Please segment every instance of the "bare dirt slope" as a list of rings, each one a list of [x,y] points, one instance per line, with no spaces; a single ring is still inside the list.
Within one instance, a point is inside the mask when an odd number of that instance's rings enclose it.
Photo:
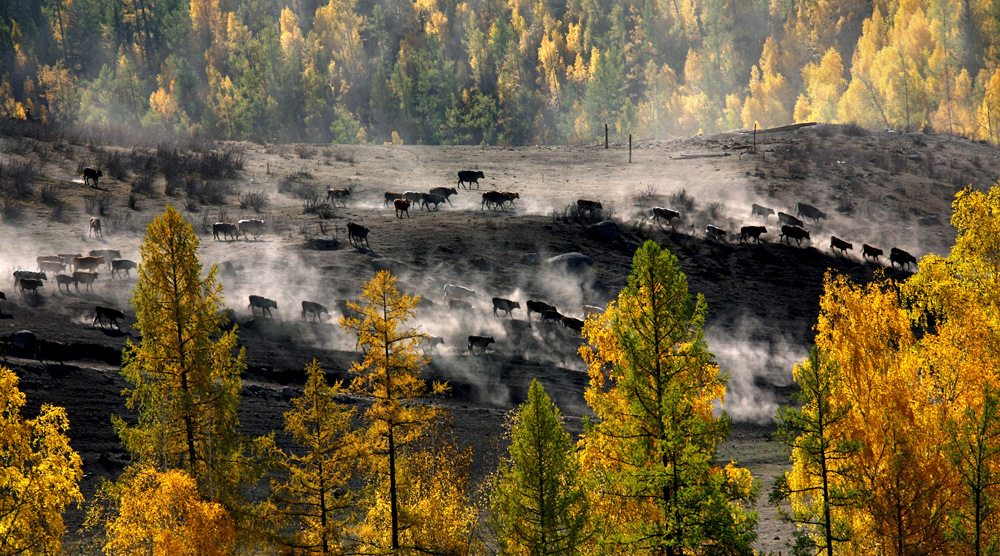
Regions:
[[[633,248],[644,239],[657,240],[678,256],[693,292],[705,295],[709,308],[706,337],[722,368],[731,374],[725,409],[735,418],[733,436],[719,454],[750,468],[768,490],[772,477],[788,467],[787,455],[771,438],[774,411],[792,392],[791,369],[809,350],[825,272],[831,270],[864,281],[878,269],[895,278],[907,273],[860,259],[861,244],[902,248],[915,255],[946,254],[955,236],[949,222],[951,198],[962,186],[987,187],[996,180],[997,149],[951,137],[866,131],[836,126],[815,126],[788,132],[758,134],[754,153],[752,135],[740,132],[636,145],[629,164],[627,147],[454,147],[398,146],[331,147],[227,144],[246,153],[243,178],[228,182],[233,191],[220,206],[164,195],[164,179],[158,174],[151,194],[139,196],[139,211],[126,207],[134,172],[123,179],[101,178],[102,193],[83,185],[77,166],[96,164],[100,148],[3,136],[0,161],[46,160],[32,196],[24,196],[1,229],[0,269],[33,268],[38,255],[114,248],[136,261],[144,225],[169,203],[188,216],[203,239],[201,254],[204,263],[230,262],[236,271],[221,277],[249,361],[240,420],[249,435],[278,431],[278,441],[287,447],[281,415],[302,383],[304,366],[315,356],[334,377],[345,378],[355,355],[354,342],[336,327],[337,299],[354,299],[375,268],[392,267],[405,290],[425,296],[416,324],[445,342],[434,351],[426,376],[450,381],[452,395],[438,402],[451,411],[451,434],[459,444],[473,447],[475,479],[487,477],[504,447],[499,440],[505,413],[522,401],[532,378],[538,378],[566,414],[568,428],[579,433],[587,372],[577,354],[580,336],[555,324],[533,322],[531,330],[519,333],[489,312],[494,295],[522,302],[514,317],[524,321],[525,299],[544,299],[569,316],[582,316],[582,304],[603,305],[615,297],[627,278]],[[139,341],[128,300],[135,278],[116,281],[103,272],[93,292],[58,293],[51,279],[39,296],[20,297],[7,281],[7,301],[0,303],[0,338],[26,328],[41,338],[72,344],[60,361],[39,362],[13,350],[7,361],[19,374],[33,412],[42,402],[67,406],[72,424],[71,437],[86,461],[85,491],[92,494],[98,477],[111,477],[121,470],[125,457],[110,426],[109,414],[127,415],[120,392],[125,385],[117,373],[118,352],[127,340]],[[801,246],[779,243],[774,215],[760,245],[738,245],[738,227],[751,224],[751,202],[794,214],[796,202],[810,203],[827,213],[827,219],[805,222],[812,239]],[[463,189],[437,212],[414,208],[402,220],[383,204],[385,191],[422,191],[455,184],[457,169],[482,170],[481,191]],[[570,207],[580,198],[598,200],[624,233],[614,244],[590,238]],[[212,221],[263,217],[269,229],[258,240],[214,241]],[[760,550],[784,550],[790,534],[766,505],[761,499]],[[314,191],[324,195],[327,188],[352,188],[346,207],[329,208],[326,220],[303,210]],[[100,194],[114,203],[104,216],[105,239],[87,238],[86,197]],[[479,299],[472,311],[451,310],[442,299],[445,283],[475,288]],[[121,332],[91,326],[96,304],[123,308],[129,321]],[[515,207],[483,211],[480,192],[494,189],[519,192]],[[575,252],[594,259],[585,272],[569,272],[545,263],[548,257]],[[249,294],[263,295],[279,302],[273,320],[251,316],[246,303]],[[685,214],[674,230],[650,222],[650,207],[673,205]],[[464,339],[471,334],[493,335],[497,342],[488,354],[469,356]],[[302,299],[326,304],[332,313],[321,323],[300,320]],[[270,204],[261,216],[239,207],[238,196],[250,192],[266,193]],[[370,249],[351,246],[345,233],[348,221],[370,227]],[[846,257],[830,252],[830,234],[855,244]],[[728,243],[704,238],[706,223],[729,230]],[[47,185],[61,201],[40,202],[40,189]]]

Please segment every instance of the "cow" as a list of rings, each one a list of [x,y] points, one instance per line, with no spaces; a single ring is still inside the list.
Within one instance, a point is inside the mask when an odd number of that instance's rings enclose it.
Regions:
[[[97,270],[104,261],[103,257],[93,256],[89,256],[85,257],[74,257],[71,261],[70,267],[75,271],[80,270]]]
[[[340,201],[342,205],[346,208],[346,198],[351,195],[351,191],[348,189],[328,189],[327,193],[328,195],[328,199],[336,206],[337,201]]]
[[[473,307],[471,302],[465,300],[455,299],[449,299],[448,304],[450,309],[467,310],[471,310]]]
[[[67,289],[66,292],[68,295],[70,292],[69,287],[71,284],[75,286],[79,292],[78,282],[75,276],[71,275],[57,275],[55,276],[57,283],[57,289],[61,294],[61,286],[65,285]]]
[[[242,233],[246,241],[249,241],[249,234],[252,233],[257,241],[260,234],[264,231],[265,225],[265,220],[249,219],[245,220],[239,220],[237,223],[237,240]]]
[[[805,226],[803,222],[797,218],[788,214],[781,212],[777,212],[778,221],[779,225],[792,225],[801,227]]]
[[[867,244],[863,244],[863,258],[871,257],[877,264],[879,257],[883,255],[883,250],[879,248],[876,248]]]
[[[118,258],[121,258],[121,254],[119,250],[102,249],[104,250],[92,250],[87,254],[92,257],[101,257],[103,260],[105,265],[110,269],[111,267],[111,261]]]
[[[541,319],[543,321],[550,321],[561,322],[564,316],[556,310],[552,309],[544,312]]]
[[[762,226],[742,226],[740,232],[740,238],[739,243],[745,243],[749,244],[749,238],[753,239],[758,243],[760,243],[759,235],[767,233],[766,227]]]
[[[51,272],[56,274],[61,273],[66,271],[67,265],[61,262],[45,261],[41,261],[38,265],[39,270],[43,272]]]
[[[38,338],[36,348],[36,356],[39,362],[43,362],[47,360],[62,363],[67,360],[71,359],[74,353],[74,349],[71,345],[66,343]]]
[[[445,294],[442,299],[454,299],[467,300],[471,298],[477,298],[476,292],[472,289],[450,284],[447,284],[443,287]]]
[[[421,202],[423,207],[429,211],[428,204],[433,204],[436,210],[438,210],[438,206],[446,202],[446,199],[442,196],[434,194],[426,193],[421,195]]]
[[[368,243],[368,237],[370,229],[360,225],[348,222],[347,226],[349,239],[348,241],[360,249],[361,242],[363,242],[370,248],[370,243]]]
[[[579,212],[585,212],[592,213],[596,210],[602,210],[603,208],[602,204],[598,201],[589,200],[583,199],[578,199],[577,203],[577,207]]]
[[[497,297],[492,298],[493,310],[495,317],[499,317],[497,311],[500,310],[506,312],[508,317],[512,318],[512,310],[520,308],[519,302]]]
[[[893,267],[898,264],[901,270],[904,268],[904,264],[908,268],[911,263],[915,265],[917,264],[916,258],[907,252],[894,247],[890,250],[890,260]]]
[[[99,306],[95,306],[95,317],[92,324],[92,328],[100,321],[103,330],[104,327],[103,320],[109,320],[109,326],[116,326],[120,332],[122,328],[118,322],[119,319],[124,320],[125,316],[123,312],[113,308]]]
[[[490,336],[486,337],[482,336],[470,335],[468,338],[468,348],[470,352],[470,355],[474,355],[473,347],[479,347],[485,355],[487,345],[495,343],[494,337]]]
[[[87,271],[73,271],[73,277],[76,283],[75,285],[78,293],[79,293],[79,284],[81,283],[85,284],[87,290],[93,291],[93,282],[97,280],[100,273]]]
[[[812,218],[816,224],[820,218],[826,219],[826,213],[810,205],[801,202],[796,204],[796,215],[800,218]]]
[[[352,303],[358,306],[362,306],[359,300],[350,300],[338,299],[336,302],[337,307],[342,316],[346,319],[355,318],[363,318],[363,315],[349,306]]]
[[[577,332],[581,332],[585,322],[579,319],[567,316],[564,316],[561,320],[561,322],[565,328],[571,329]]]
[[[95,169],[87,167],[83,169],[83,176],[85,185],[88,185],[91,180],[93,181],[93,187],[97,188],[99,178],[103,176],[103,172],[99,169]]]
[[[515,200],[520,198],[519,192],[504,191],[499,193],[504,196],[504,203],[509,203],[512,207],[516,206]]]
[[[475,183],[478,190],[480,186],[478,180],[485,178],[483,171],[458,171],[458,181],[457,186],[462,187],[464,183],[468,184],[468,189],[471,189],[471,184]]]
[[[111,261],[112,271],[112,276],[118,275],[120,279],[120,272],[124,271],[129,278],[130,276],[130,269],[134,269],[137,268],[137,263],[128,259],[116,258]]]
[[[452,195],[457,195],[458,193],[456,188],[437,187],[430,190],[430,194],[442,196],[451,206],[450,198],[448,198]]]
[[[591,305],[583,304],[582,309],[585,319],[593,315],[599,315],[604,313],[604,309],[601,307]]]
[[[707,225],[706,230],[706,236],[721,241],[725,241],[727,235],[726,231],[716,226],[712,225]]]
[[[301,314],[302,320],[306,320],[307,313],[312,313],[316,319],[313,320],[322,320],[321,314],[329,314],[328,308],[321,304],[304,300],[301,302],[302,312]]]
[[[95,238],[99,236],[103,239],[102,227],[100,218],[95,217],[91,217],[90,220],[88,232],[88,238],[92,233]]]
[[[18,286],[19,282],[25,279],[43,280],[47,280],[47,276],[45,272],[36,272],[24,270],[15,270],[13,273],[15,289]]]
[[[679,218],[680,214],[679,212],[674,210],[663,207],[653,207],[652,212],[654,219],[658,224],[660,220],[664,220],[673,227],[672,220]]]
[[[402,199],[394,199],[394,205],[397,218],[402,218],[402,214],[405,213],[408,219],[410,216],[408,210],[412,203],[408,200]]]
[[[384,192],[384,206],[388,206],[390,202],[392,202],[398,199],[403,199],[403,193],[391,192]]]
[[[220,235],[222,235],[224,241],[229,237],[233,237],[234,239],[238,239],[239,232],[237,227],[235,224],[228,222],[217,222],[213,224],[213,234],[215,240],[219,240]]]
[[[796,239],[797,245],[801,245],[801,239],[810,239],[809,231],[804,229],[799,226],[789,225],[783,225],[781,228],[781,233],[779,237],[779,242],[782,237],[786,238],[786,243],[790,243],[787,239]]]
[[[506,197],[501,192],[495,191],[482,192],[481,210],[489,206],[493,210],[498,207],[505,211],[505,207]]]
[[[531,313],[537,313],[543,316],[548,311],[556,311],[556,307],[541,301],[531,300],[526,301],[526,308],[528,320],[531,321]]]
[[[38,295],[37,289],[44,286],[43,280],[38,279],[34,279],[24,278],[19,281],[18,285],[20,289],[20,293],[23,298],[26,291],[29,291],[37,295]]]
[[[835,236],[831,236],[831,250],[840,250],[844,256],[846,254],[846,250],[853,250],[853,245]]]
[[[78,257],[82,257],[83,254],[77,253],[75,254],[59,254],[58,257],[60,257],[62,263],[69,265],[72,265],[72,259]]]
[[[65,264],[61,256],[57,255],[53,255],[49,256],[40,256],[36,258],[37,267],[39,271],[42,271],[41,265],[44,263],[58,263]]]
[[[422,199],[422,193],[414,191],[405,191],[402,197],[406,200],[411,202],[411,205],[419,206]]]
[[[277,309],[277,303],[274,301],[264,297],[253,295],[249,295],[249,301],[248,308],[250,308],[253,316],[255,316],[255,308],[262,308],[262,318],[266,314],[273,319],[270,309],[272,308]]]
[[[752,208],[751,213],[752,218],[761,217],[766,221],[769,215],[775,214],[775,211],[773,209],[756,204],[752,204]]]
[[[525,321],[514,319],[505,322],[505,327],[509,327],[511,334],[518,336],[524,333],[529,330],[531,330],[532,326],[530,321]]]

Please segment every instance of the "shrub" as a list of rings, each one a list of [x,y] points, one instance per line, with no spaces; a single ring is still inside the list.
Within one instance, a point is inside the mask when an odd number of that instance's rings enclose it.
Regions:
[[[143,174],[131,181],[131,194],[137,195],[141,194],[150,197],[154,195],[154,176],[151,174]]]
[[[302,199],[303,212],[307,214],[315,214],[324,219],[330,219],[333,215],[333,208],[328,201],[326,197],[314,191],[311,195]]]
[[[56,184],[46,184],[40,188],[39,193],[40,200],[45,206],[52,207],[63,205],[63,202],[60,194],[62,189]]]
[[[128,207],[132,210],[138,211],[141,210],[141,206],[139,204],[140,195],[133,190],[129,193],[128,200]]]
[[[2,216],[3,221],[8,223],[17,221],[22,214],[23,208],[20,203],[12,199],[6,198],[0,200],[0,216]]]
[[[85,212],[92,216],[106,216],[113,204],[113,199],[108,194],[100,194],[98,195],[90,195],[84,197]]]
[[[843,126],[843,131],[844,135],[855,137],[862,137],[867,136],[867,131],[863,127],[856,123],[848,123]]]
[[[313,147],[309,145],[303,144],[299,144],[294,149],[295,153],[302,159],[311,159],[317,154],[317,150]]]
[[[683,188],[669,195],[670,206],[669,208],[683,212],[690,212],[695,207],[695,199],[687,193]]]
[[[255,213],[262,213],[269,207],[270,203],[269,196],[265,192],[261,190],[262,191],[241,193],[239,196],[239,201],[240,209],[243,210],[253,209]]]
[[[12,161],[8,163],[0,163],[0,183],[2,183],[3,193],[8,196],[19,199],[24,199],[34,197],[34,182],[38,173],[34,163],[30,161]]]

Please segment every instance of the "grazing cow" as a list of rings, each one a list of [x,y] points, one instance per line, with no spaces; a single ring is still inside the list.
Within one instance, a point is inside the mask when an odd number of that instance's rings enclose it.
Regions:
[[[39,263],[38,267],[40,271],[45,272],[52,272],[56,274],[61,273],[66,271],[67,265],[60,262],[44,261]]]
[[[37,279],[31,279],[25,278],[20,280],[18,284],[20,288],[20,293],[23,298],[26,291],[29,291],[37,295],[38,295],[37,289],[44,286],[43,280]]]
[[[87,167],[83,169],[83,176],[85,185],[88,185],[91,180],[93,181],[93,187],[97,187],[99,178],[103,176],[103,172],[99,169],[95,169]]]
[[[408,219],[410,216],[408,210],[412,203],[408,200],[402,199],[394,199],[394,205],[397,218],[402,218],[402,214],[405,213]]]
[[[130,276],[130,269],[134,269],[137,268],[137,263],[127,259],[117,258],[112,260],[112,276],[118,275],[120,279],[120,272],[124,271],[129,278]]]
[[[826,219],[826,213],[810,205],[801,202],[796,204],[796,215],[800,218],[811,218],[817,223],[820,218]]]
[[[233,237],[234,239],[238,239],[239,233],[238,227],[234,224],[229,222],[217,222],[213,224],[213,234],[215,240],[219,240],[220,235],[222,235],[224,241],[229,237]]]
[[[264,297],[254,295],[250,295],[248,308],[250,308],[253,316],[255,316],[255,308],[262,308],[262,318],[266,314],[273,319],[270,309],[272,308],[277,309],[277,303],[274,301]]]
[[[740,234],[740,243],[749,243],[748,239],[752,237],[757,243],[761,242],[759,238],[761,234],[767,233],[766,227],[762,226],[742,226]]]
[[[421,194],[421,200],[422,206],[429,211],[428,204],[433,204],[436,210],[438,210],[438,206],[446,202],[446,200],[443,196],[427,193],[429,194]]]
[[[766,221],[769,215],[775,214],[775,211],[773,209],[756,204],[752,204],[751,216],[755,218],[759,216],[763,218]]]
[[[388,206],[389,203],[394,201],[397,199],[403,199],[403,193],[389,192],[385,192],[384,195],[385,200],[384,202],[384,206]]]
[[[465,300],[455,299],[449,299],[448,304],[450,309],[471,310],[473,307],[471,302]]]
[[[118,322],[119,319],[124,320],[125,316],[123,312],[113,308],[99,306],[95,306],[95,317],[92,324],[92,328],[96,323],[100,322],[103,330],[104,327],[103,320],[109,320],[109,326],[116,326],[120,332],[122,328]]]
[[[321,304],[304,300],[301,302],[302,308],[302,320],[306,320],[307,313],[312,313],[316,319],[313,320],[322,320],[321,314],[329,314],[328,308]]]
[[[846,254],[846,250],[853,250],[853,245],[835,236],[831,236],[831,250],[840,250],[844,256]]]
[[[95,270],[99,268],[101,264],[105,264],[103,257],[93,256],[88,256],[86,257],[74,257],[71,261],[71,267],[74,271],[81,270]]]
[[[25,279],[43,280],[47,280],[47,276],[45,272],[36,272],[24,270],[17,270],[13,272],[15,289],[18,286],[19,282]]]
[[[541,319],[543,321],[552,321],[561,322],[564,316],[556,310],[552,309],[544,312]]]
[[[92,257],[101,257],[105,265],[109,268],[111,268],[111,261],[115,259],[121,258],[121,254],[119,250],[102,249],[104,250],[92,250],[87,254]]]
[[[265,220],[249,219],[247,220],[239,220],[237,224],[237,240],[241,233],[248,242],[249,238],[249,234],[252,233],[257,241],[259,235],[264,231],[265,225]]]
[[[484,173],[481,171],[458,171],[458,187],[462,187],[465,183],[469,184],[467,188],[471,189],[471,184],[475,182],[477,189],[480,187],[478,179],[485,179]]]
[[[95,238],[99,236],[103,239],[102,227],[100,218],[95,217],[91,217],[90,220],[88,232],[88,238],[92,233]]]
[[[74,285],[79,292],[78,282],[75,276],[71,275],[57,275],[55,276],[57,283],[57,289],[61,294],[61,286],[65,285],[67,289],[65,293],[70,294],[69,288],[70,284]]]
[[[42,271],[41,265],[44,263],[58,263],[65,264],[61,256],[57,255],[53,255],[51,256],[40,256],[36,258],[36,262],[38,266],[38,270]]]
[[[544,316],[547,311],[556,311],[556,307],[541,301],[531,300],[526,301],[526,308],[528,319],[530,322],[532,313],[537,313]]]
[[[863,258],[871,257],[876,263],[879,262],[879,257],[883,255],[883,250],[879,248],[876,248],[867,244],[863,244]]]
[[[788,214],[781,212],[777,212],[778,221],[779,225],[792,225],[801,227],[805,226],[803,222],[797,218]]]
[[[890,250],[890,260],[893,267],[898,264],[901,270],[904,268],[904,264],[908,268],[911,263],[915,265],[917,264],[916,258],[907,252],[894,247]]]
[[[450,198],[448,198],[452,195],[457,195],[458,193],[456,188],[437,187],[430,190],[430,194],[442,196],[451,206]]]
[[[496,297],[492,298],[494,317],[498,317],[497,310],[505,311],[510,318],[512,318],[512,310],[520,308],[519,302]]]
[[[707,236],[720,241],[725,241],[727,235],[726,231],[716,226],[712,225],[708,225],[706,228],[706,234]]]
[[[577,332],[581,332],[585,322],[579,319],[567,316],[564,316],[561,320],[564,327],[571,329]]]
[[[488,345],[495,343],[495,341],[492,336],[485,337],[481,336],[470,335],[468,338],[468,348],[470,352],[470,355],[474,355],[473,347],[477,347],[481,349],[484,354]]]
[[[498,207],[505,211],[506,196],[497,191],[490,191],[482,193],[481,209],[489,207],[493,210]]]
[[[460,286],[450,284],[446,284],[443,289],[445,293],[443,299],[456,299],[465,300],[478,298],[474,290]]]
[[[654,219],[658,224],[660,220],[664,220],[673,228],[672,220],[679,218],[680,214],[679,212],[674,210],[663,207],[653,207],[652,211]]]
[[[798,226],[790,225],[785,225],[781,227],[781,233],[779,237],[779,242],[782,237],[786,238],[786,243],[789,243],[788,238],[795,239],[800,247],[802,239],[810,239],[809,231]]]
[[[589,200],[583,199],[578,199],[577,203],[578,211],[591,213],[596,210],[602,210],[603,208],[602,204],[598,201]]]
[[[348,230],[349,242],[359,248],[360,248],[362,241],[370,248],[370,243],[368,243],[368,237],[370,229],[360,225],[352,223],[348,223],[347,226]]]
[[[83,283],[89,291],[93,291],[93,282],[97,280],[99,276],[98,272],[78,271],[74,271],[73,276],[76,283],[77,292],[79,293],[79,284]]]
[[[346,207],[346,198],[351,195],[351,191],[348,189],[328,189],[328,199],[336,206],[337,201],[340,201],[343,206]]]
[[[582,309],[585,319],[593,315],[599,315],[604,313],[604,309],[601,307],[583,304]]]

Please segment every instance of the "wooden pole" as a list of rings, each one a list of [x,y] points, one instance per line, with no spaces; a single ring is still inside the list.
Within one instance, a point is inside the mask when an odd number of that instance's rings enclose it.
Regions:
[[[754,125],[753,140],[753,152],[756,153],[756,136],[757,124],[755,121]]]
[[[608,124],[605,124],[605,149],[608,149]]]
[[[629,163],[632,163],[632,134],[629,134]]]

